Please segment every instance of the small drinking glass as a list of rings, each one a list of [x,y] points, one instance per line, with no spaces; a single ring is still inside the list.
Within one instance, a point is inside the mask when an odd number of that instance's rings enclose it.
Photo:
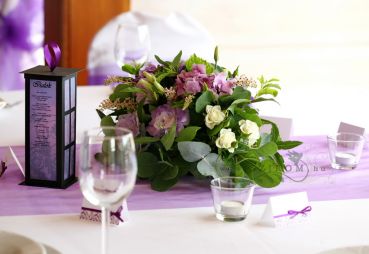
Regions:
[[[222,177],[211,180],[211,188],[215,212],[218,219],[222,221],[239,221],[244,220],[247,216],[251,206],[255,185],[250,179],[241,177]]]
[[[108,249],[107,242],[107,229],[110,219],[110,211],[111,206],[122,203],[129,195],[133,188],[135,183],[137,171],[137,163],[134,139],[131,131],[123,128],[113,127],[100,127],[85,132],[81,145],[80,151],[79,182],[84,197],[92,204],[101,207],[102,235],[101,253],[106,254]]]
[[[115,61],[120,69],[124,64],[132,64],[130,65],[138,64],[142,64],[147,61],[150,53],[151,48],[151,44],[148,26],[147,25],[133,24],[122,24],[118,26],[118,27],[115,39],[115,44],[114,51]]]
[[[350,133],[338,133],[327,137],[328,141],[328,146],[331,163],[331,166],[336,169],[342,169],[349,170],[355,168],[359,162],[362,152],[365,141],[364,136],[358,134]]]

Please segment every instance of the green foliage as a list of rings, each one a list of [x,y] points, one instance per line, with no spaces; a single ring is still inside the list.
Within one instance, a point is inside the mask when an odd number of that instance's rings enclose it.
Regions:
[[[182,129],[175,140],[176,142],[191,141],[194,139],[198,130],[202,128],[200,127],[194,126],[192,126]]]
[[[217,46],[214,50],[214,63],[210,63],[195,54],[191,55],[187,60],[182,61],[182,50],[170,61],[163,60],[159,56],[155,56],[158,63],[154,71],[146,71],[142,64],[126,65],[122,66],[122,70],[134,76],[115,79],[120,81],[109,97],[114,108],[105,110],[96,109],[102,126],[115,126],[116,119],[122,114],[133,113],[137,114],[139,125],[139,135],[135,138],[138,154],[138,177],[148,179],[151,183],[152,189],[159,191],[166,191],[175,185],[183,175],[191,174],[198,178],[230,176],[247,177],[260,186],[270,188],[278,185],[282,180],[282,174],[285,169],[284,159],[278,151],[295,148],[302,143],[298,141],[282,141],[276,124],[268,120],[260,118],[259,111],[251,104],[260,102],[271,101],[278,103],[275,99],[281,89],[278,79],[267,79],[262,76],[258,78],[260,85],[259,89],[255,92],[248,87],[253,87],[252,79],[239,76],[239,66],[232,72],[218,65],[219,59],[219,50]],[[211,81],[221,72],[227,75],[225,83],[234,84],[231,94],[219,93],[219,89],[212,87],[218,83]],[[187,87],[184,94],[178,93],[179,79],[186,87],[192,81],[198,82],[202,89],[195,93]],[[109,163],[109,158],[104,152],[110,144],[104,143],[102,147],[102,151],[94,156],[102,163]],[[189,120],[184,124],[184,128],[177,132],[179,121],[185,121],[180,114],[180,110],[188,111]],[[192,71],[194,64],[205,64],[206,74],[199,75]],[[152,137],[148,131],[148,125],[158,129],[165,134],[159,137]],[[168,105],[171,109],[161,113],[154,117],[153,111],[163,105]],[[211,114],[206,112],[206,105],[220,106],[221,112],[215,110]],[[270,133],[258,133],[263,125],[271,125]],[[215,124],[214,128],[210,129],[206,126],[205,122]],[[240,127],[240,120],[250,120],[246,124]],[[113,135],[114,130],[110,130],[105,135]],[[254,141],[255,134],[260,134],[260,138]],[[192,72],[186,76],[181,72]],[[176,122],[167,128],[172,122]],[[180,72],[182,76],[178,79]]]
[[[196,112],[199,113],[203,111],[207,105],[210,105],[214,99],[214,97],[213,93],[209,91],[206,91],[201,94],[201,95],[196,101]]]
[[[262,76],[258,78],[258,79],[261,85],[261,87],[258,92],[257,91],[256,98],[257,98],[263,95],[271,95],[274,97],[276,97],[278,95],[278,91],[281,89],[280,85],[275,82],[279,82],[279,80],[274,78],[269,80],[265,80],[263,76]]]
[[[122,69],[123,71],[133,75],[138,75],[141,68],[142,68],[144,64],[136,64],[132,65],[128,64],[124,64],[122,67]]]
[[[195,54],[192,54],[189,59],[185,62],[186,69],[187,71],[191,71],[194,64],[201,64],[205,65],[206,69],[206,73],[209,74],[213,73],[215,68],[205,60],[199,57]]]
[[[174,124],[165,135],[161,138],[161,142],[164,146],[167,151],[171,148],[174,142],[176,133],[176,125]]]

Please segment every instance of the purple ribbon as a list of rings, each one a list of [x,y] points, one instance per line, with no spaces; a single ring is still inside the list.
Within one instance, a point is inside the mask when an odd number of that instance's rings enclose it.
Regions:
[[[288,210],[287,214],[278,215],[273,217],[274,218],[278,218],[283,217],[290,216],[290,219],[292,219],[298,215],[301,214],[301,215],[306,216],[308,212],[309,212],[313,209],[312,208],[311,206],[306,206],[305,208],[299,211],[292,210]]]
[[[114,212],[112,211],[110,211],[110,216],[112,216],[116,217],[119,221],[124,222],[124,221],[121,217],[121,213],[123,209],[123,208],[121,205],[118,210]],[[82,210],[95,212],[100,213],[101,213],[101,210],[99,210],[91,208],[82,207]]]
[[[52,72],[55,69],[59,62],[61,57],[61,50],[57,43],[52,41],[53,42],[46,43],[44,46],[44,54],[46,63]]]

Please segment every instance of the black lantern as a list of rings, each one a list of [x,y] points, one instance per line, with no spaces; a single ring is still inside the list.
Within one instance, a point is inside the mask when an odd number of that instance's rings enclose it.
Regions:
[[[25,149],[25,184],[27,185],[58,188],[65,188],[77,181],[75,174],[76,134],[76,81],[78,69],[57,67],[52,71],[46,66],[36,66],[36,67],[23,71],[25,79],[26,104],[25,113],[26,118]]]

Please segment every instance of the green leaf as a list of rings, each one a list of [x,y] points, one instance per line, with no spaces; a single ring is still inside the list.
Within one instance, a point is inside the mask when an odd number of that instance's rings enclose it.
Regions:
[[[122,67],[122,69],[123,71],[133,75],[136,75],[136,68],[133,66],[128,64],[124,64]]]
[[[224,176],[228,176],[229,172],[223,161],[221,159],[218,154],[213,153],[209,153],[205,158],[198,162],[197,166],[198,170],[202,175],[207,176],[211,176],[214,178],[222,177]]]
[[[284,172],[285,167],[284,160],[283,156],[282,156],[277,152],[274,156],[275,160],[281,169],[283,169]]]
[[[198,130],[202,128],[200,127],[194,126],[190,126],[183,129],[179,132],[178,136],[175,140],[176,142],[191,141],[194,139]]]
[[[123,89],[120,90],[119,93],[140,93],[140,92],[144,93],[145,91],[143,89],[136,87],[128,86],[130,87],[127,87]]]
[[[277,186],[282,180],[282,170],[273,160],[269,159],[265,159],[260,163],[260,167],[255,169],[251,172],[252,176],[252,178],[255,182],[257,184],[262,187],[267,188],[271,188]]]
[[[115,124],[111,116],[106,116],[102,118],[100,122],[100,126],[103,127],[110,127],[115,126]],[[107,136],[114,136],[115,133],[114,130],[104,130],[104,134]]]
[[[151,188],[154,190],[162,192],[166,191],[172,187],[178,182],[178,178],[174,178],[169,180],[165,180],[163,179],[159,176],[156,176],[151,183]]]
[[[96,111],[98,114],[100,118],[101,119],[105,117],[106,116],[101,110],[97,109],[96,110]]]
[[[188,60],[187,60],[185,64],[186,68],[187,71],[191,71],[194,64],[204,64],[206,67],[206,73],[209,74],[210,74],[214,72],[214,67],[205,60],[197,56],[195,55],[197,54],[192,54]]]
[[[245,99],[250,100],[251,96],[251,95],[250,91],[247,90],[242,87],[239,87],[239,86],[235,88],[232,94],[233,95],[228,95],[220,96],[219,99],[219,103],[226,106],[231,104],[236,100],[241,99]]]
[[[274,123],[268,120],[264,119],[262,119],[262,121],[263,125],[268,124],[270,124],[272,126],[270,135],[271,135],[270,139],[272,140],[270,141],[276,142],[280,141],[280,136],[278,126]]]
[[[160,174],[160,178],[163,180],[169,180],[174,178],[177,177],[179,170],[178,166],[171,166],[162,162],[158,161],[159,167],[163,168],[163,172],[161,173]]]
[[[251,103],[254,103],[266,101],[272,101],[278,104],[279,104],[278,101],[274,100],[276,99],[270,98],[264,98],[261,97],[257,98],[251,101]]]
[[[181,58],[182,54],[182,49],[173,60],[172,63],[172,65],[177,68],[178,68]]]
[[[257,153],[261,156],[269,156],[273,155],[278,151],[278,147],[276,143],[272,142],[271,142],[264,144],[264,145],[257,149]]]
[[[286,150],[294,148],[302,144],[302,142],[300,141],[279,141],[276,143],[278,147],[278,149]]]
[[[269,95],[267,94],[274,96],[272,97],[276,97],[278,94],[278,90],[276,90],[272,88],[265,87],[261,89],[260,89],[256,95],[256,97],[260,97],[262,95]]]
[[[201,142],[196,142],[186,141],[184,142],[179,142],[178,145],[178,149],[183,159],[189,162],[194,162],[199,160],[203,158],[211,152],[211,149],[209,145],[205,143]]]
[[[158,141],[161,139],[154,137],[138,137],[136,138],[135,139],[135,143],[138,144],[144,144],[153,143]]]
[[[273,88],[280,89],[281,91],[281,89],[280,85],[272,83],[269,83],[265,85],[264,88]]]
[[[237,67],[234,71],[232,75],[232,76],[234,79],[237,75],[238,77],[239,71],[239,66],[237,66]]]
[[[158,163],[157,157],[153,154],[148,152],[142,152],[137,155],[138,165],[138,171],[137,175],[142,178],[149,178],[153,176],[154,175],[158,165],[157,163]]]
[[[161,138],[161,142],[164,146],[164,148],[168,151],[172,146],[174,142],[176,133],[176,124],[174,124],[165,135]]]
[[[161,64],[167,67],[169,67],[169,63],[161,59],[159,56],[155,55],[155,59]]]
[[[218,46],[216,46],[214,52],[214,58],[215,64],[216,66],[219,59]]]
[[[204,91],[201,96],[196,100],[195,109],[197,113],[200,113],[204,110],[206,106],[211,104],[214,99],[214,97],[213,93],[209,91]]]

